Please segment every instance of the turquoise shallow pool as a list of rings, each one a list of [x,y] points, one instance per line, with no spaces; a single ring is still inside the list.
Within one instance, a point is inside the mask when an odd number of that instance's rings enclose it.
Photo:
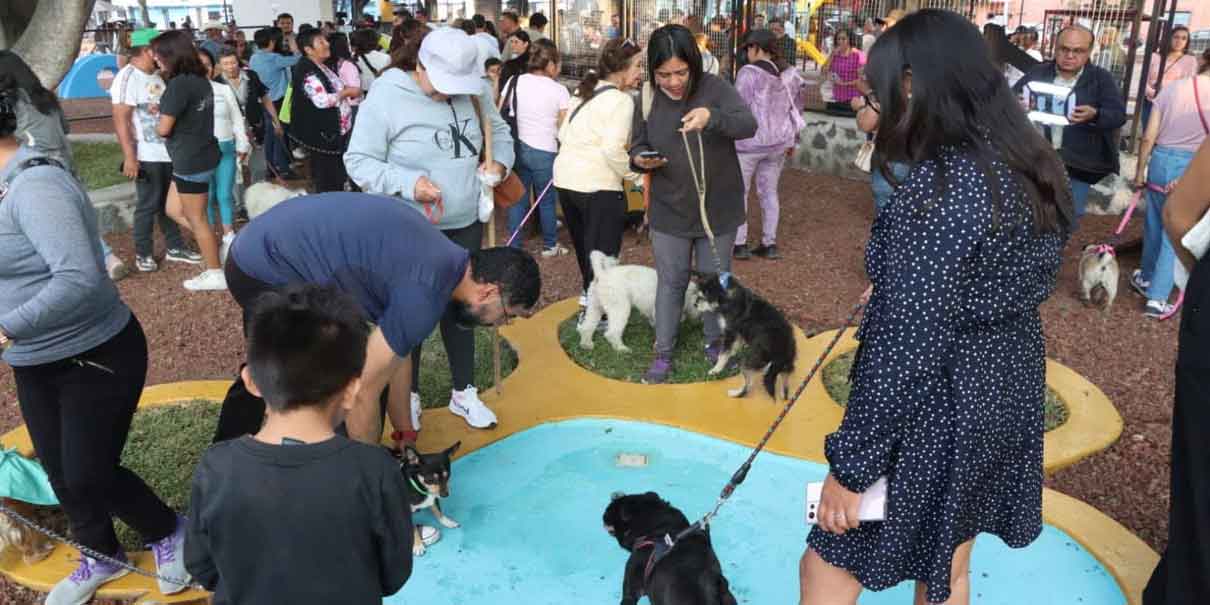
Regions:
[[[612,605],[620,601],[622,571],[627,555],[603,529],[600,517],[613,492],[656,491],[694,520],[712,506],[723,484],[749,451],[738,445],[663,426],[621,421],[577,420],[539,426],[472,453],[455,462],[450,497],[442,505],[447,514],[462,524],[461,529],[442,529],[443,538],[416,561],[413,576],[401,592],[385,600],[385,604],[464,605]],[[797,603],[797,566],[808,530],[803,521],[805,483],[825,477],[824,465],[763,453],[747,479],[718,516],[711,531],[718,555],[739,602],[764,605]],[[1110,573],[1066,533],[1047,525],[1039,539],[1027,549],[1011,550],[993,536],[979,539],[973,557],[973,602],[980,605],[1123,604],[1126,600]],[[861,605],[911,604],[911,584],[878,593],[866,592]],[[618,467],[618,453],[641,453],[649,457],[646,468]],[[436,526],[428,511],[417,513],[416,522]]]

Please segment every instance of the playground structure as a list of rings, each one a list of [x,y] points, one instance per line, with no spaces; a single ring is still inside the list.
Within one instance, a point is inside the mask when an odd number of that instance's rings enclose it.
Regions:
[[[517,370],[502,382],[502,393],[487,392],[483,398],[500,413],[501,424],[493,431],[468,431],[462,421],[445,410],[426,410],[419,446],[424,452],[462,440],[461,456],[541,425],[588,418],[625,420],[666,426],[751,447],[764,433],[777,410],[763,398],[735,400],[725,396],[725,387],[718,382],[652,386],[609,380],[577,366],[558,344],[558,325],[576,311],[574,299],[551,305],[533,317],[500,329],[521,358]],[[1137,605],[1144,585],[1158,556],[1128,530],[1084,503],[1051,490],[1044,491],[1044,512],[1046,523],[1068,534],[1110,574],[1129,604]],[[1059,363],[1048,362],[1047,383],[1065,400],[1071,416],[1065,425],[1045,435],[1044,467],[1049,474],[1103,450],[1118,438],[1123,421],[1101,390]],[[823,438],[837,426],[844,412],[827,394],[820,379],[809,385],[797,405],[769,444],[768,452],[824,464]],[[73,569],[76,552],[60,545],[46,561],[26,566],[14,552],[0,555],[0,572],[22,585],[44,591]],[[220,400],[229,385],[226,381],[199,381],[155,386],[146,389],[140,406],[163,405],[190,399]],[[204,602],[206,594],[194,591],[172,597],[159,596],[151,579],[132,575],[104,587],[98,597],[161,603]],[[802,381],[811,362],[822,353],[834,333],[822,333],[809,339],[796,330],[801,358],[792,385]],[[30,456],[34,452],[23,426],[0,438],[0,443]],[[693,483],[714,494],[728,478],[722,474],[716,477],[694,475]],[[857,346],[851,338],[844,338],[828,360]],[[801,518],[778,519],[779,527],[800,530]],[[599,532],[599,516],[582,520],[586,531]],[[132,558],[146,569],[152,568],[148,553],[139,553]],[[727,523],[728,509],[724,510],[715,523]],[[786,497],[797,498],[802,490],[788,489]],[[763,473],[758,458],[752,476]],[[705,511],[686,510],[693,517]],[[658,442],[647,446],[658,453]]]

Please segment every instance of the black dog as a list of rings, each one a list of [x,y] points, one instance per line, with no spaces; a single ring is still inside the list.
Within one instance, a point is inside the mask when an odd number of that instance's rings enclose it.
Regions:
[[[700,312],[717,313],[723,333],[722,349],[716,364],[708,373],[712,375],[723,371],[742,346],[747,345],[747,354],[741,366],[744,382],[740,388],[727,391],[731,397],[745,397],[755,375],[762,374],[765,389],[774,400],[789,398],[789,376],[793,372],[797,353],[794,333],[788,321],[778,309],[742,285],[734,276],[730,276],[726,288],[721,284],[718,275],[694,273],[694,277],[701,294],[697,307]]]
[[[409,486],[408,493],[411,513],[424,509],[429,508],[438,522],[445,527],[452,529],[461,525],[445,515],[440,507],[439,498],[449,497],[449,482],[452,456],[460,446],[460,440],[444,451],[432,454],[422,454],[412,446],[405,446],[400,459],[401,465],[401,472]],[[422,556],[425,552],[425,546],[420,535],[420,525],[414,525],[414,537],[413,552],[415,556]]]
[[[734,605],[738,602],[731,593],[711,544],[708,530],[692,532],[679,540],[668,550],[665,539],[674,537],[690,525],[684,514],[653,492],[631,495],[615,494],[602,517],[606,530],[615,537],[622,548],[631,553],[626,565],[622,593],[621,605],[634,605],[642,595],[647,594],[652,605]]]

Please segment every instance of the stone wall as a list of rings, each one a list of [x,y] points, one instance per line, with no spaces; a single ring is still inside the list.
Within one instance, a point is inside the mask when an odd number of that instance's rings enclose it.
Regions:
[[[809,111],[805,115],[806,125],[800,136],[800,143],[793,161],[790,165],[808,172],[831,175],[868,182],[870,175],[856,168],[854,161],[858,151],[865,139],[865,135],[856,128],[855,119],[849,116],[837,116]],[[1131,194],[1131,183],[1135,168],[1135,156],[1127,154],[1121,154],[1121,175],[1112,175],[1103,180],[1094,187],[1088,201],[1088,214],[1120,214],[1127,207]]]

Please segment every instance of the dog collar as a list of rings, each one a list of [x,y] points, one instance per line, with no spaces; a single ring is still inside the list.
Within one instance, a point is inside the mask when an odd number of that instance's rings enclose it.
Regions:
[[[1111,256],[1116,256],[1115,250],[1113,246],[1109,244],[1101,244],[1095,247],[1093,251],[1098,254],[1103,254],[1107,253]]]
[[[410,474],[408,478],[410,486],[414,489],[419,493],[426,496],[433,496],[435,495],[425,489],[415,481],[415,480]]]

